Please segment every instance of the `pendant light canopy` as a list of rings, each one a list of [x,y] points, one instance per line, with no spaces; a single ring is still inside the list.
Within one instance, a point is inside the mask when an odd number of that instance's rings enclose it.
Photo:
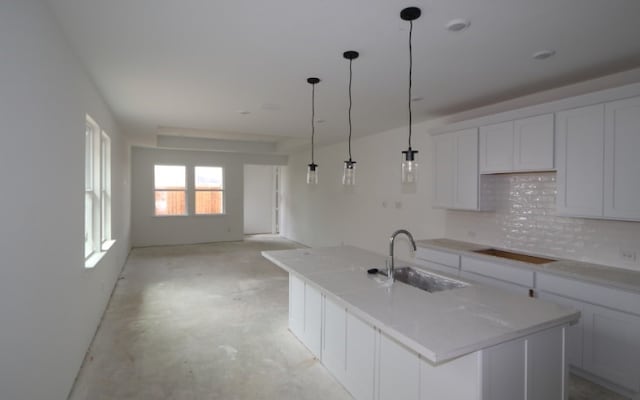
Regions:
[[[342,180],[342,185],[351,186],[355,185],[355,166],[356,162],[352,160],[351,148],[352,126],[351,112],[352,108],[352,61],[360,55],[357,51],[347,51],[343,53],[343,57],[349,61],[349,78],[348,95],[349,99],[348,118],[349,129],[348,144],[348,153],[349,159],[344,162],[344,168]]]
[[[412,149],[411,145],[412,127],[412,107],[411,103],[412,93],[412,40],[413,21],[421,16],[421,10],[416,7],[408,7],[401,11],[400,16],[402,20],[409,21],[410,25],[409,34],[409,84],[408,97],[409,119],[409,127],[408,146],[407,150],[402,151],[403,156],[402,167],[402,183],[413,183],[417,182],[418,164],[415,159],[415,155],[418,151]]]
[[[314,155],[314,147],[315,125],[315,85],[320,82],[320,79],[316,77],[311,77],[306,80],[312,87],[311,115],[311,162],[308,166],[307,174],[306,179],[307,184],[314,185],[318,183],[318,166],[315,162]]]

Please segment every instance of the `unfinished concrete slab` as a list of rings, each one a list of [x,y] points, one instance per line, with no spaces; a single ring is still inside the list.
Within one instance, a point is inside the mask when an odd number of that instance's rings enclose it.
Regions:
[[[346,391],[287,329],[288,275],[262,257],[260,251],[296,248],[298,244],[270,235],[257,235],[240,242],[142,248],[133,249],[70,396],[70,400],[135,400],[275,399],[352,399]],[[587,381],[572,379],[570,400],[602,399],[617,400],[622,398]]]

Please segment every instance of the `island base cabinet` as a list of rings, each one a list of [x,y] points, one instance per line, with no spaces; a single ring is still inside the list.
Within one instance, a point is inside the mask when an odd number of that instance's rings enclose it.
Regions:
[[[435,366],[424,358],[420,362],[420,400],[452,399],[478,400],[482,399],[480,374],[481,362],[480,352],[475,352]]]
[[[322,305],[321,300],[322,296],[320,291],[292,274],[289,274],[289,329],[316,357],[320,357],[321,351],[321,333]]]
[[[375,328],[347,312],[346,323],[346,364],[344,385],[356,400],[374,400],[374,382],[376,335]]]
[[[379,346],[378,391],[379,393],[378,400],[394,400],[398,399],[409,400],[420,400],[420,358],[418,354],[405,347],[383,333],[380,333]]]
[[[322,363],[333,375],[339,382],[344,383],[346,374],[346,337],[347,317],[346,308],[340,305],[328,297],[324,295],[323,341],[322,339]]]
[[[516,340],[483,350],[481,352],[482,400],[510,400],[514,399],[539,400],[567,400],[567,382],[568,372],[566,360],[564,354],[566,327],[560,327],[535,334],[523,339]]]

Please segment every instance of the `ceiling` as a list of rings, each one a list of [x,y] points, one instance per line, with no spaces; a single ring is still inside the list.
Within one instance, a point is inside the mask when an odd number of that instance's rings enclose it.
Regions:
[[[353,132],[356,137],[407,125],[408,53],[408,23],[398,18],[401,8],[418,5],[424,13],[414,24],[414,99],[414,121],[420,121],[640,66],[640,0],[416,0],[411,2],[380,0],[224,0],[47,0],[64,31],[124,130],[131,135],[155,133],[164,126],[231,135],[306,138],[310,133],[310,87],[305,78],[315,75],[323,80],[316,87],[317,138],[320,143],[346,138],[348,63],[342,56],[344,50],[358,50],[361,57],[353,61]],[[469,18],[471,26],[463,32],[449,32],[445,25],[454,18]],[[557,55],[544,61],[532,59],[532,54],[543,49],[554,49]]]

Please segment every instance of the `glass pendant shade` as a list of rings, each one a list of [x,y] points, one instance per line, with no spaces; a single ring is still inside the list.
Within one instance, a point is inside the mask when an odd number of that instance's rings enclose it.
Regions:
[[[318,183],[318,172],[317,167],[319,167],[315,164],[309,164],[308,166],[306,179],[306,183],[312,185],[317,185]]]
[[[347,186],[351,186],[355,185],[355,172],[356,174],[355,166],[355,162],[353,161],[345,161],[344,166],[342,181],[342,184]]]
[[[417,182],[418,176],[418,164],[414,156],[419,152],[410,148],[407,150],[402,152],[404,157],[402,163],[402,184],[413,184]]]

